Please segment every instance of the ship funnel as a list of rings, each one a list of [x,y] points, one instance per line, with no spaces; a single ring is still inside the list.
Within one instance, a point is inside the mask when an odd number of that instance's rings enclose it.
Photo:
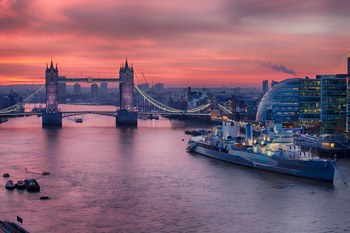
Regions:
[[[247,124],[246,126],[246,130],[247,144],[248,145],[252,146],[253,144],[253,133],[252,126],[251,124]]]

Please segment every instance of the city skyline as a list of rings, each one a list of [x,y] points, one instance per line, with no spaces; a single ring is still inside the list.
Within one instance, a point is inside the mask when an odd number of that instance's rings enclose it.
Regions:
[[[281,81],[293,77],[314,77],[318,74],[335,74],[347,72],[347,58],[350,47],[348,26],[350,3],[342,1],[326,1],[321,0],[307,1],[262,2],[254,0],[233,2],[223,1],[178,1],[174,2],[154,1],[137,2],[133,1],[105,1],[104,4],[84,1],[0,1],[0,8],[0,73],[1,85],[28,83],[45,83],[45,66],[52,61],[58,64],[59,74],[68,78],[81,77],[119,78],[118,72],[126,57],[133,66],[140,82],[135,78],[135,84],[144,83],[142,72],[146,76],[148,83],[163,83],[171,87],[190,86],[203,86],[218,87],[227,86],[256,87],[260,88],[263,80]]]

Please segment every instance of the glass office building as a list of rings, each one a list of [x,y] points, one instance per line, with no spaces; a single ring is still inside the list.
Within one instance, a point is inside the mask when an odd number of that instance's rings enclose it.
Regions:
[[[344,134],[346,131],[346,121],[347,107],[346,105],[348,88],[347,87],[347,75],[343,75],[317,75],[315,78],[321,80],[321,119],[322,123],[321,134]]]
[[[271,88],[264,96],[259,105],[257,113],[256,121],[266,123],[271,120],[271,121],[278,122],[287,127],[297,127],[299,120],[299,81],[303,79],[300,78],[292,78],[280,82]]]
[[[299,81],[299,125],[302,129],[302,133],[320,134],[321,124],[321,79],[310,79],[306,78]]]
[[[299,124],[302,128],[302,133],[309,133],[318,135],[323,134],[344,134],[348,131],[347,128],[348,124],[347,117],[349,113],[347,103],[348,95],[348,75],[344,74],[340,74],[336,75],[317,75],[315,79],[308,79],[300,80],[299,89]]]

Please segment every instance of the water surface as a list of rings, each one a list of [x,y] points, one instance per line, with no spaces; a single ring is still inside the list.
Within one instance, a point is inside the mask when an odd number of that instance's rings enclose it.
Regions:
[[[72,117],[63,119],[63,127],[58,129],[45,129],[41,127],[41,118],[37,116],[14,118],[0,125],[0,174],[9,173],[12,180],[35,178],[41,186],[41,193],[30,193],[25,190],[17,190],[9,191],[4,188],[7,178],[3,178],[0,190],[0,219],[14,221],[18,215],[24,219],[23,227],[32,232],[337,232],[350,231],[350,200],[349,190],[336,175],[334,184],[287,176],[244,167],[185,152],[188,136],[183,132],[191,127],[198,129],[211,126],[206,126],[162,118],[158,120],[139,120],[137,128],[116,128],[114,117],[94,115],[83,115],[83,123],[75,123]],[[85,106],[61,105],[62,110],[115,110],[114,106]],[[350,174],[350,160],[339,160],[339,166],[349,181]],[[42,195],[50,196],[50,200],[39,200]],[[50,172],[49,177],[41,174],[46,171]]]

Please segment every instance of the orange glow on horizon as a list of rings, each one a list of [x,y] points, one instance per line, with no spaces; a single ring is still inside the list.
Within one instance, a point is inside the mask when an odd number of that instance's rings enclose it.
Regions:
[[[262,80],[279,81],[290,78],[307,76],[313,78],[318,74],[334,74],[347,73],[347,58],[350,45],[349,34],[344,30],[350,20],[350,15],[344,12],[345,6],[334,5],[330,6],[314,2],[307,4],[301,2],[288,0],[279,4],[249,0],[239,3],[222,0],[205,2],[194,0],[188,3],[183,0],[168,2],[157,0],[151,2],[109,1],[103,4],[78,0],[48,2],[41,0],[32,0],[19,4],[15,1],[1,2],[0,17],[7,19],[0,22],[1,33],[0,38],[0,85],[19,83],[44,83],[46,64],[50,64],[52,58],[54,65],[58,65],[59,75],[69,78],[86,77],[119,78],[119,68],[126,58],[137,74],[144,73],[150,83],[164,83],[164,87],[185,87],[189,86],[210,87],[247,87],[252,86],[261,88]]]

